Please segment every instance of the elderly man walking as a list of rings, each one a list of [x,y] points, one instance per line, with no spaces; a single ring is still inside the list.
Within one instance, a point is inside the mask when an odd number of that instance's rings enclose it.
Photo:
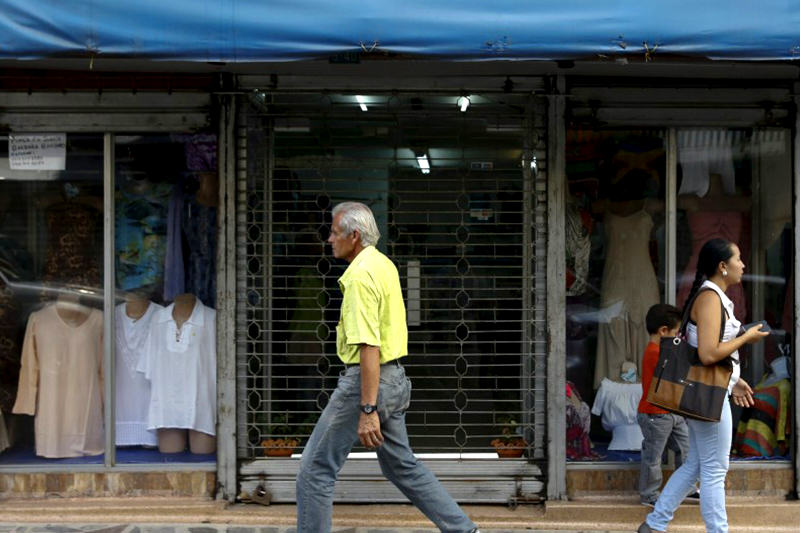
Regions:
[[[303,452],[296,483],[297,499],[297,533],[328,533],[331,529],[332,501],[337,476],[353,446],[360,441],[363,446],[376,450],[382,472],[443,532],[461,533],[478,532],[477,528],[427,468],[415,458],[409,445],[404,416],[410,401],[411,385],[400,362],[407,353],[406,313],[397,269],[390,259],[375,248],[380,236],[373,214],[367,206],[357,202],[345,202],[335,206],[329,239],[334,257],[346,261],[350,264],[338,282],[343,295],[337,334],[337,354],[345,365],[335,390],[315,427]]]

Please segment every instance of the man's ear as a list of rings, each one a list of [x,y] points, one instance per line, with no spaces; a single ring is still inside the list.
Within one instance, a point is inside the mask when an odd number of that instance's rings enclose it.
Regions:
[[[358,243],[359,242],[361,241],[361,236],[360,231],[356,229],[357,230],[353,230],[352,234]]]

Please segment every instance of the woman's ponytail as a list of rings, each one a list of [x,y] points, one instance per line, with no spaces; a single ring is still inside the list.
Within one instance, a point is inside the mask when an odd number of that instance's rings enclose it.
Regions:
[[[694,282],[686,301],[684,303],[684,312],[688,311],[687,307],[702,284],[704,280],[709,279],[714,275],[720,262],[727,262],[733,255],[733,243],[721,238],[715,238],[706,242],[701,249],[698,257],[697,268]]]
[[[692,300],[695,295],[698,291],[703,282],[706,278],[705,274],[698,269],[696,273],[694,281],[690,291],[684,303],[683,307],[683,311],[684,315],[689,311],[687,307]]]

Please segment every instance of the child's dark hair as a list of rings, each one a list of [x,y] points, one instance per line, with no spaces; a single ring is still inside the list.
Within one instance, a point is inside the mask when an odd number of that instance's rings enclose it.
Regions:
[[[681,310],[672,305],[666,304],[654,304],[648,311],[646,317],[646,326],[648,333],[652,335],[657,333],[662,326],[666,326],[669,330],[681,324],[682,316]]]

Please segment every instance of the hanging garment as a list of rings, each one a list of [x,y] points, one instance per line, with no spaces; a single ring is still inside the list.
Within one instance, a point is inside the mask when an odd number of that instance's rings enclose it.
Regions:
[[[213,308],[216,300],[216,208],[204,206],[199,203],[193,198],[186,197],[183,209],[183,218],[182,227],[188,249],[188,254],[185,271],[185,292],[193,294]]]
[[[129,180],[116,193],[115,241],[116,245],[116,274],[118,287],[126,291],[144,287],[154,288],[163,285],[166,250],[167,216],[169,199],[173,186],[168,183],[151,184],[142,180]]]
[[[179,329],[173,317],[174,304],[157,311],[152,318],[150,330],[145,343],[145,356],[140,359],[137,370],[144,373],[152,386],[148,411],[148,429],[169,428],[191,429],[211,435],[216,435],[216,312],[197,299],[190,318]]]
[[[608,447],[609,450],[625,450],[640,451],[643,438],[644,438],[637,420],[637,408],[642,396],[642,385],[638,383],[618,383],[606,378],[602,381],[597,393],[592,409],[592,414],[600,416],[603,427],[608,431],[612,432],[612,439]]]
[[[169,201],[167,229],[167,242],[164,271],[164,287],[163,298],[165,302],[172,301],[176,295],[185,293],[185,279],[182,225],[184,205],[184,196],[181,182],[173,186],[173,191]]]
[[[172,134],[171,141],[180,142],[184,144],[186,168],[191,171],[217,171],[217,138],[215,134]]]
[[[727,194],[735,194],[735,173],[733,161],[733,145],[739,141],[733,131],[720,129],[680,129],[678,133],[678,156],[682,171],[682,179],[678,195],[693,194],[702,198],[706,195],[710,186],[710,174],[718,174],[721,178],[723,187]]]
[[[589,232],[582,219],[580,211],[574,202],[568,202],[565,215],[566,224],[565,229],[567,276],[567,296],[577,296],[582,294],[586,291],[589,268],[591,245]]]
[[[571,382],[566,382],[566,454],[567,458],[573,460],[591,458],[597,458],[598,456],[592,449],[592,444],[589,437],[589,433],[591,424],[591,415],[589,406],[581,398],[577,390]]]
[[[18,414],[35,415],[36,454],[43,457],[58,458],[101,454],[104,450],[104,434],[102,408],[103,314],[95,309],[84,308],[87,318],[77,326],[71,325],[63,320],[57,310],[59,304],[52,304],[30,315],[23,344],[22,361],[17,398],[12,412]]]
[[[746,262],[746,249],[741,241],[743,229],[743,213],[736,211],[698,211],[688,213],[688,220],[692,236],[692,253],[691,258],[679,282],[679,289],[676,301],[679,306],[683,307],[690,292],[695,278],[699,254],[702,247],[709,239],[720,237],[740,246],[741,257]],[[735,315],[737,319],[744,322],[747,310],[744,289],[740,282],[728,288],[726,293],[733,302]]]
[[[766,375],[759,384],[754,387],[754,395],[755,405],[744,409],[738,424],[733,447],[740,456],[772,457],[785,455],[789,453],[789,446],[791,442],[791,423],[790,410],[792,389],[789,379],[782,379],[775,381],[770,381]]]
[[[156,432],[148,429],[148,410],[150,402],[150,383],[143,374],[135,370],[145,354],[145,345],[150,329],[153,316],[164,307],[150,301],[147,311],[138,319],[130,318],[126,312],[126,303],[116,306],[116,340],[115,425],[116,431],[115,440],[117,446],[131,446],[135,445],[154,446],[158,443]]]
[[[598,388],[604,378],[617,378],[625,361],[636,362],[637,374],[641,375],[642,367],[641,363],[644,350],[649,340],[645,325],[645,317],[649,308],[660,301],[657,278],[649,254],[650,233],[653,225],[650,215],[643,209],[627,217],[617,216],[610,212],[606,214],[607,253],[602,280],[597,352],[593,387]]]
[[[77,202],[63,202],[49,208],[46,213],[46,217],[49,234],[49,241],[42,279],[49,282],[70,283],[99,288],[102,277],[100,270],[102,253],[97,253],[96,241],[98,224],[101,218],[98,210]]]

